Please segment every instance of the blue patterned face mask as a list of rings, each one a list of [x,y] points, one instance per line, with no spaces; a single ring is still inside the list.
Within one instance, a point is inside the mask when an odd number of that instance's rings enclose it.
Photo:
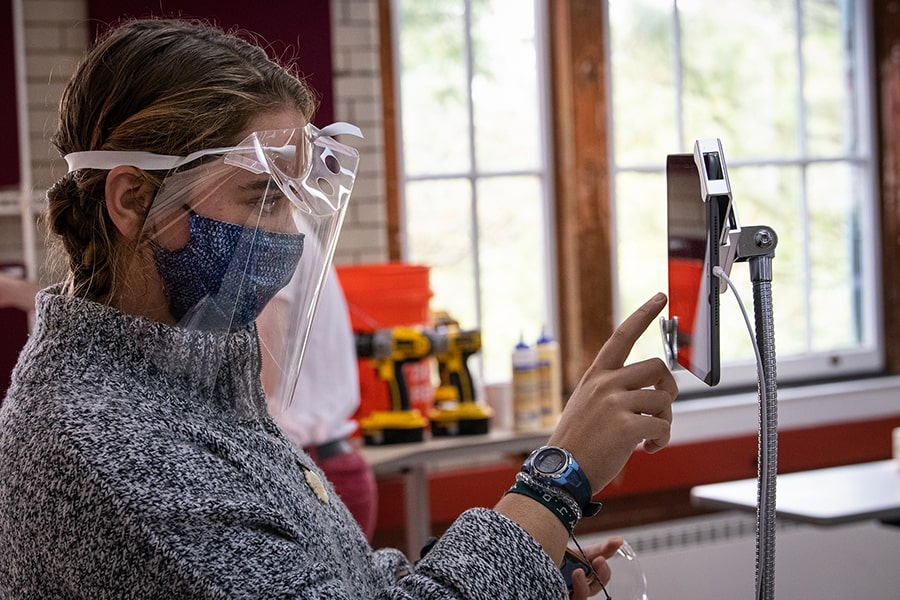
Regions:
[[[190,239],[183,248],[172,250],[153,244],[156,264],[169,300],[170,313],[181,322],[189,320],[199,329],[223,329],[243,327],[256,319],[275,294],[289,282],[302,255],[305,237],[301,234],[277,233],[228,223],[192,213],[189,220]]]

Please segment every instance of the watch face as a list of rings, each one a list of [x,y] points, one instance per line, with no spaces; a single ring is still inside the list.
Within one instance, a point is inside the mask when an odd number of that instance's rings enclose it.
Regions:
[[[559,472],[566,466],[567,460],[566,453],[560,448],[546,448],[541,451],[534,457],[533,466],[538,473],[547,474],[551,474]]]

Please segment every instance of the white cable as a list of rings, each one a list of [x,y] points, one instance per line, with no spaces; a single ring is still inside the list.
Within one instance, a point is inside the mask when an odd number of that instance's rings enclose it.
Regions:
[[[735,297],[744,319],[750,338],[756,359],[758,376],[761,397],[766,398],[766,386],[761,355],[755,336],[754,329],[744,305],[738,292],[732,281],[721,267],[717,265],[713,269],[713,274],[724,281],[732,291]]]

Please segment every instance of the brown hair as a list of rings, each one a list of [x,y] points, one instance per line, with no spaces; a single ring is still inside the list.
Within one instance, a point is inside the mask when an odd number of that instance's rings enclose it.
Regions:
[[[193,21],[152,19],[129,21],[111,30],[79,63],[61,98],[58,130],[51,141],[61,154],[91,150],[136,150],[183,156],[197,150],[231,145],[257,113],[289,107],[310,118],[316,106],[310,89],[294,74],[269,58],[263,49],[210,24]],[[122,241],[105,208],[104,193],[107,170],[83,169],[66,175],[48,190],[48,228],[59,237],[66,255],[68,293],[104,302],[113,300],[121,284],[118,269],[131,249]]]

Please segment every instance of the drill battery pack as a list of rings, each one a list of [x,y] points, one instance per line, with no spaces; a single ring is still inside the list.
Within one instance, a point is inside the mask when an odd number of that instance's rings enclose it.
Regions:
[[[380,445],[415,442],[423,442],[424,432],[428,422],[417,409],[406,410],[374,411],[358,422],[366,445]]]
[[[447,386],[441,386],[436,390],[435,401],[436,407],[429,412],[429,417],[432,436],[470,435],[485,434],[489,432],[489,423],[492,412],[489,408],[472,401],[460,402],[456,401],[458,394],[454,388]],[[452,399],[442,398],[443,392]]]

